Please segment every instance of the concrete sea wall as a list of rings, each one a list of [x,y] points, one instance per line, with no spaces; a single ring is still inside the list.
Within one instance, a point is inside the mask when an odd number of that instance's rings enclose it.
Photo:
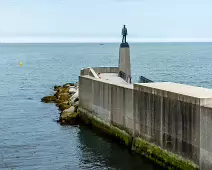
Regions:
[[[135,120],[134,122],[135,136],[141,138],[149,143],[154,144],[162,149],[183,157],[184,159],[191,160],[198,165],[199,163],[199,123],[199,104],[197,99],[187,96],[150,87],[148,87],[138,84],[134,84],[134,116]],[[179,166],[183,166],[182,161]]]
[[[127,129],[132,135],[133,131],[133,114],[132,110],[133,106],[133,99],[132,86],[129,87],[127,86],[124,87],[112,84],[107,83],[101,80],[97,80],[93,78],[89,77],[80,77],[79,86],[80,86],[79,97],[80,99],[79,108],[87,111],[93,115],[94,116],[102,120],[110,125],[114,125],[113,124],[117,126],[121,129]]]
[[[199,101],[201,105],[200,110],[200,164],[201,168],[205,170],[212,169],[212,108],[211,104],[207,104],[212,100],[210,99],[207,100],[203,99]]]
[[[88,69],[83,69],[79,78],[79,105],[80,115],[85,122],[98,128],[108,134],[115,137],[122,143],[128,146],[133,150],[163,166],[170,168],[183,169],[200,169],[205,170],[212,169],[212,139],[211,135],[212,129],[212,91],[207,89],[171,83],[152,83],[128,85],[121,84],[117,84],[89,76]],[[118,69],[114,68],[95,68],[95,71],[106,73],[118,73]]]

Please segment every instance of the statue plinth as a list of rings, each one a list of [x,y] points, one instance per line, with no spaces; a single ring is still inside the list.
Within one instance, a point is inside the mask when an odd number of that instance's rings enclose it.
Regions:
[[[124,42],[120,44],[119,55],[119,76],[125,80],[126,82],[131,83],[131,71],[130,56],[130,51],[129,44],[126,42]]]
[[[120,48],[129,48],[129,45],[126,41],[125,43],[121,43],[120,46]]]

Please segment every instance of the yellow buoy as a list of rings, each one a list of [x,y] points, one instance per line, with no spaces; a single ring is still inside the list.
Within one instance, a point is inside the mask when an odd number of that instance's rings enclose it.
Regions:
[[[22,66],[22,62],[20,62],[19,65]]]

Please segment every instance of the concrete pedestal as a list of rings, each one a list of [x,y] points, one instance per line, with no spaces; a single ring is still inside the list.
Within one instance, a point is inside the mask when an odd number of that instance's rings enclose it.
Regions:
[[[120,44],[119,59],[119,67],[120,73],[119,71],[119,76],[123,78],[126,82],[131,83],[131,71],[130,56],[130,48],[128,43],[122,43]]]

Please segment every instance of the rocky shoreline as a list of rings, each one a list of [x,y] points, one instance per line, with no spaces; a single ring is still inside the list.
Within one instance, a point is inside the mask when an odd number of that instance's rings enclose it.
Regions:
[[[79,88],[78,83],[67,83],[61,86],[54,86],[54,91],[56,93],[52,96],[46,96],[41,99],[42,102],[47,103],[56,103],[56,105],[59,109],[61,111],[59,120],[58,121],[59,123],[64,124],[69,124],[74,125],[72,124],[77,124],[79,120],[79,114],[78,110],[79,100]]]

